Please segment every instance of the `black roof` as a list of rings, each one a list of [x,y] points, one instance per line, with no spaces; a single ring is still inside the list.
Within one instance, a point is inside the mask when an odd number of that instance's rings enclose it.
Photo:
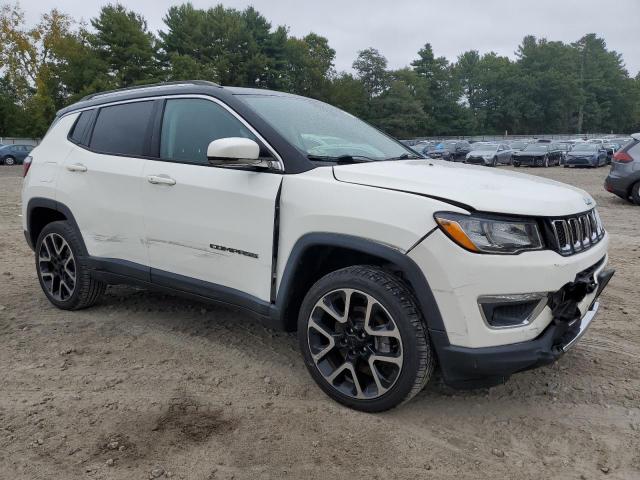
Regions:
[[[224,87],[212,82],[201,80],[191,80],[149,84],[95,93],[84,97],[79,101],[58,111],[56,116],[61,116],[76,110],[118,101],[158,96],[188,94],[201,94],[224,98],[230,95],[251,95],[296,96],[286,93],[263,89],[235,87]]]

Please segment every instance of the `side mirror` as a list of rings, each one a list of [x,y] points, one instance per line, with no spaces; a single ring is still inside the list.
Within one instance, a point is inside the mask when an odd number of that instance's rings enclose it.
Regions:
[[[216,166],[228,166],[232,167],[255,166],[260,165],[261,161],[259,156],[260,152],[260,147],[255,141],[247,138],[239,137],[230,137],[212,141],[208,146],[207,151],[207,157],[210,164]]]

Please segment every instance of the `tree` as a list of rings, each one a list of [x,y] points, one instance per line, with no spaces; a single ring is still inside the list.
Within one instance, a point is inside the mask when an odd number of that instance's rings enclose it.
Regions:
[[[398,138],[411,138],[421,135],[425,130],[425,115],[420,100],[416,97],[415,92],[407,78],[412,72],[401,71],[389,74],[389,86],[383,93],[371,100],[369,119],[377,127]]]
[[[13,103],[17,108],[9,108],[5,101],[5,107],[12,111],[13,134],[39,136],[46,130],[56,111],[65,101],[63,89],[56,75],[57,68],[63,60],[59,55],[60,44],[71,34],[73,22],[71,18],[54,9],[42,16],[38,24],[28,29],[24,27],[24,14],[18,6],[3,5],[0,9],[0,64],[5,67],[3,92],[11,92]]]
[[[156,45],[156,40],[152,33],[148,31],[146,20],[140,15],[119,4],[106,6],[102,8],[98,17],[90,21],[96,32],[89,36],[89,42],[97,57],[108,66],[108,72],[113,81],[114,87],[125,87],[141,83],[149,83],[158,80],[158,69]]]
[[[431,46],[428,42],[418,53],[418,58],[411,63],[414,71],[425,83],[425,90],[421,98],[424,112],[431,120],[431,133],[437,135],[460,135],[469,131],[473,125],[468,111],[464,106],[462,100],[462,86],[454,74],[453,68],[445,57],[435,57]]]
[[[356,73],[357,77],[361,80],[370,99],[382,94],[388,86],[389,79],[387,69],[387,60],[376,48],[369,48],[358,52],[358,55],[352,66]]]

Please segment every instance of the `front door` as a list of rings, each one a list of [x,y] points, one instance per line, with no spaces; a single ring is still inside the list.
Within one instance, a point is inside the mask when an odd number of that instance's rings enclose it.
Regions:
[[[206,292],[207,287],[223,286],[236,293],[243,292],[265,301],[270,300],[272,253],[276,197],[281,184],[281,174],[265,172],[213,167],[209,165],[206,155],[208,144],[213,140],[230,137],[256,138],[243,122],[218,102],[202,98],[168,99],[164,108],[161,131],[159,160],[148,160],[144,165],[142,195],[145,214],[146,240],[153,282],[178,288],[189,284],[191,290]]]

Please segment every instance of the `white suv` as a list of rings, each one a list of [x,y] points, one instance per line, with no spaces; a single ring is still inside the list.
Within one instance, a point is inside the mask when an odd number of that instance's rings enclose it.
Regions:
[[[149,86],[94,95],[60,111],[45,138],[25,165],[23,220],[26,239],[35,251],[37,274],[46,297],[59,308],[73,310],[91,306],[111,283],[132,283],[237,306],[277,329],[297,330],[305,363],[316,382],[329,396],[351,407],[370,412],[386,410],[408,400],[424,387],[437,363],[447,384],[463,388],[497,384],[513,373],[553,362],[585,332],[598,308],[597,298],[614,271],[606,270],[608,238],[590,196],[580,189],[535,177],[427,159],[347,113],[315,100],[272,91],[224,87],[197,81]]]

